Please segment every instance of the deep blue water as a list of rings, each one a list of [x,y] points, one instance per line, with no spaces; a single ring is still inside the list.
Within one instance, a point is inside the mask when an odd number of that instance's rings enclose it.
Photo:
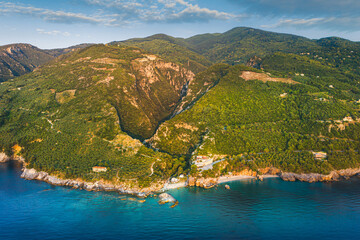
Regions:
[[[143,203],[129,200],[130,196],[123,196],[115,193],[101,192],[90,192],[62,187],[55,187],[43,182],[22,180],[19,176],[21,170],[14,163],[0,164],[0,239],[140,239],[329,239],[360,239],[360,179],[353,179],[349,181],[330,183],[318,183],[284,182],[278,179],[267,179],[262,182],[254,180],[245,180],[229,183],[231,190],[225,190],[223,185],[209,190],[191,188],[169,191],[179,201],[179,205],[173,209],[168,205],[159,205],[156,198],[149,198]]]

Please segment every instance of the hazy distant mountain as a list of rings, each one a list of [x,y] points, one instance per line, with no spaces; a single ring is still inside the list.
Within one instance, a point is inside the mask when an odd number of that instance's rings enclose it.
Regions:
[[[16,77],[23,75],[32,71],[37,67],[43,64],[48,62],[58,56],[68,53],[72,51],[90,46],[92,44],[82,44],[74,46],[67,48],[47,50],[43,50],[29,44],[19,43],[21,44],[9,44],[11,45],[0,46],[0,82]]]
[[[23,75],[24,74],[30,72],[34,69],[40,65],[45,63],[53,59],[53,56],[40,49],[29,44],[13,44],[0,47],[0,81],[4,81],[8,79]]]
[[[84,44],[80,44],[72,46],[67,48],[49,49],[43,50],[47,53],[55,57],[57,57],[64,54],[74,51],[75,51],[79,49],[85,48],[90,46],[94,44],[88,43],[82,43]]]

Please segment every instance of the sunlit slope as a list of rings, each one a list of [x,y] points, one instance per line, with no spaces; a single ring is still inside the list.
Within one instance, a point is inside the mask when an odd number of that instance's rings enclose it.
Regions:
[[[317,76],[298,76],[294,79],[278,77],[276,78],[269,73],[254,69],[238,66],[228,68],[228,73],[220,79],[219,83],[214,87],[193,106],[162,125],[150,142],[156,147],[172,154],[190,154],[210,156],[228,156],[237,157],[245,155],[251,156],[252,160],[256,162],[263,167],[274,166],[287,171],[302,172],[326,172],[332,169],[338,169],[343,167],[358,166],[360,157],[357,151],[360,146],[359,104],[355,100],[360,98],[360,94],[346,94],[345,90],[336,90],[337,86],[311,84],[317,80]],[[324,151],[328,153],[330,159],[325,162],[315,161],[311,151]],[[233,164],[242,164],[240,159]],[[342,88],[352,86],[345,84]]]
[[[96,45],[67,56],[62,57],[32,73],[4,83],[0,87],[1,104],[0,121],[0,147],[9,154],[14,151],[14,147],[19,150],[18,154],[22,154],[32,167],[50,172],[57,172],[69,177],[79,177],[90,179],[95,177],[91,170],[92,166],[105,166],[110,169],[103,177],[108,179],[119,178],[137,178],[147,180],[163,178],[179,167],[174,159],[165,154],[155,152],[143,146],[141,142],[131,137],[145,138],[152,135],[160,121],[172,114],[181,98],[183,86],[192,81],[194,73],[176,64],[164,61],[156,56],[134,48]],[[154,173],[150,172],[153,162],[159,162],[153,167]],[[171,166],[167,167],[167,161],[171,162]]]

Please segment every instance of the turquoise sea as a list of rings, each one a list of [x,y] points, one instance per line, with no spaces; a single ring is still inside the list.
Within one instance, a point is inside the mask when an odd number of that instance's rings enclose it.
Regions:
[[[212,189],[184,188],[168,192],[180,201],[176,208],[170,208],[171,204],[159,205],[156,198],[148,198],[142,203],[132,197],[108,192],[90,192],[62,187],[55,187],[43,182],[20,179],[20,166],[15,162],[0,164],[0,239],[8,240],[13,239],[360,239],[360,179],[354,178],[348,181],[329,183],[319,183],[285,182],[278,179],[267,179],[262,182],[254,180],[245,180],[229,183],[231,190],[224,190],[224,184]]]

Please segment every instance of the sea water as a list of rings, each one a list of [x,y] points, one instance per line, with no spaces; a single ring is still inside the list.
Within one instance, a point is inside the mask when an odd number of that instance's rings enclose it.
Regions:
[[[159,205],[157,197],[147,198],[145,203],[134,197],[107,192],[92,192],[51,185],[38,181],[29,181],[20,178],[21,169],[17,162],[0,164],[0,239],[149,239],[360,239],[360,179],[354,178],[347,181],[328,183],[285,182],[277,178],[260,181],[249,179],[228,183],[232,189],[226,190],[223,185],[208,190],[197,188],[185,188],[169,191],[179,202],[178,206],[171,208],[171,204]]]

